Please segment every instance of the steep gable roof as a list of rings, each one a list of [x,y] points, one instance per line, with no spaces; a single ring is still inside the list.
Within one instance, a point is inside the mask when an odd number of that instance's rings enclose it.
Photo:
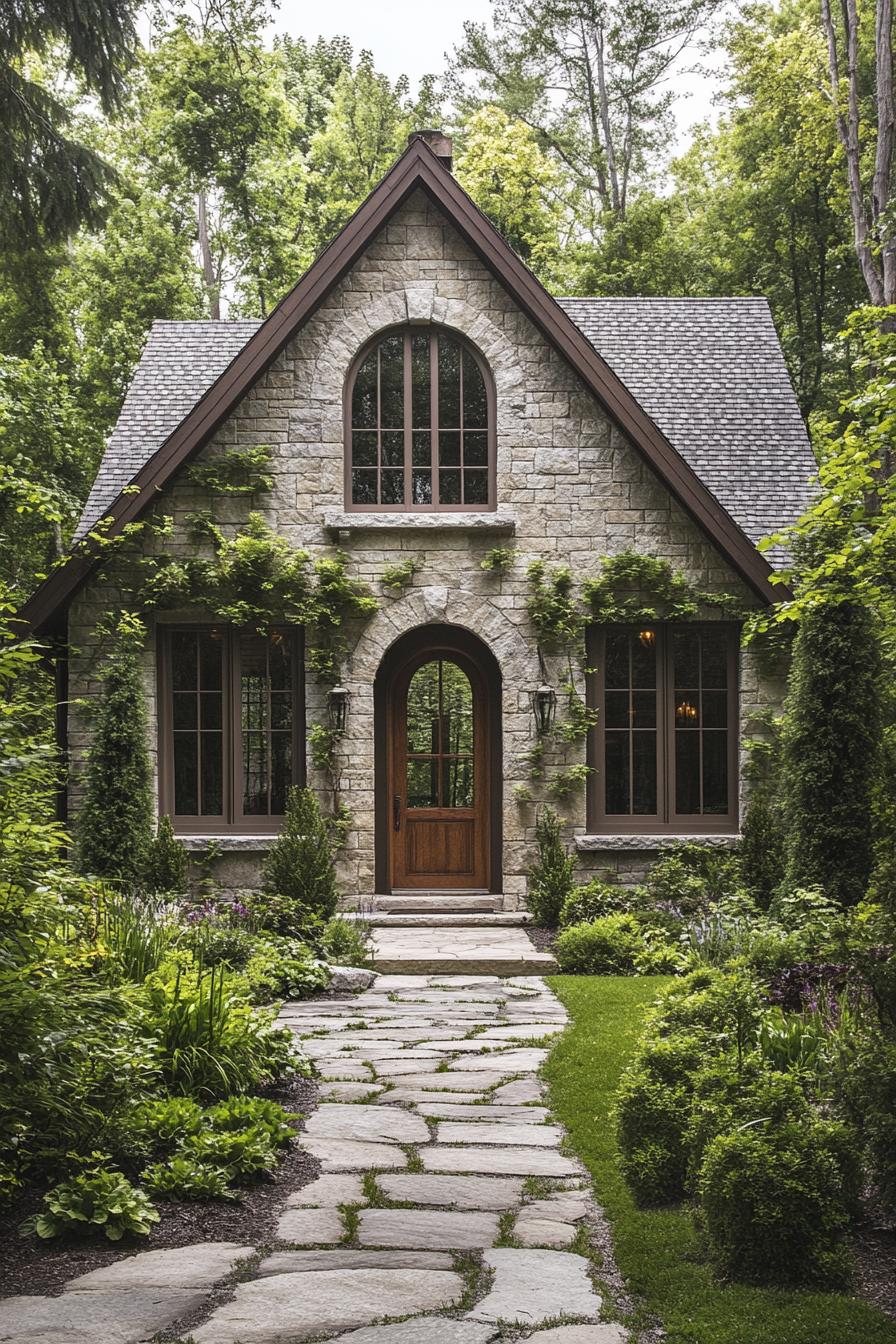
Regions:
[[[112,519],[109,535],[114,535],[144,512],[179,468],[204,445],[291,338],[313,314],[375,236],[415,190],[422,190],[446,215],[464,239],[513,297],[515,302],[559,352],[639,450],[665,485],[757,594],[768,602],[778,595],[770,582],[771,568],[746,535],[559,304],[546,292],[423,140],[413,139],[405,152],[289,294],[247,340],[225,368],[113,502],[106,515]],[[23,609],[22,616],[37,631],[52,628],[97,562],[97,552],[87,542],[47,578]]]

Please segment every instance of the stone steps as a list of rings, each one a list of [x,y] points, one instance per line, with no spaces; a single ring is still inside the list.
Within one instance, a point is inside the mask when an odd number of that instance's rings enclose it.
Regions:
[[[421,891],[389,894],[378,894],[351,900],[345,903],[346,910],[358,910],[362,912],[416,914],[482,914],[503,912],[504,902],[503,895],[478,892]]]
[[[368,914],[347,911],[342,917],[350,921],[364,921],[374,928],[469,927],[489,928],[506,927],[521,927],[531,923],[531,915],[527,912],[478,913],[465,911],[438,914],[397,912],[388,912]]]
[[[406,924],[375,927],[372,936],[374,969],[381,974],[435,975],[440,974],[478,974],[507,976],[551,974],[558,969],[552,954],[537,951],[523,927],[487,924],[479,920],[469,925],[427,923],[411,926]]]

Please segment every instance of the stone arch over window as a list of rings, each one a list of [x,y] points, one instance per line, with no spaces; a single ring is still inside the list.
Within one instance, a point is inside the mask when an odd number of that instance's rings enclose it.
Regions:
[[[495,466],[496,451],[495,392],[491,371],[479,351],[455,330],[431,324],[407,325],[380,332],[360,350],[350,366],[345,393],[345,504],[352,511],[493,511],[496,507]]]

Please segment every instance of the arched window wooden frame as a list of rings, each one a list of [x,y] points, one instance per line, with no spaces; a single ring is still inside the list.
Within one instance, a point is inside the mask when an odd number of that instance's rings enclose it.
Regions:
[[[495,391],[490,369],[480,353],[456,330],[432,324],[411,324],[382,331],[362,347],[350,366],[344,391],[345,509],[356,512],[479,512],[496,510],[495,462],[496,458]],[[382,354],[377,362],[376,418],[362,425],[352,413],[357,378],[369,357],[388,341],[402,342],[401,425],[383,422],[383,399],[380,377]],[[439,338],[454,343],[460,352],[461,367],[457,425],[441,422],[455,418],[444,412],[444,398],[440,399]],[[486,425],[464,424],[464,369],[468,360],[478,369],[485,392]],[[429,387],[427,424],[424,399],[417,393],[423,341],[427,342]],[[367,499],[358,498],[361,475]],[[427,471],[430,479],[430,493],[424,488]]]

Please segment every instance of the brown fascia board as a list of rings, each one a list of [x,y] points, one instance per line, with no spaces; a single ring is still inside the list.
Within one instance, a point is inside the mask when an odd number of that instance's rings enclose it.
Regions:
[[[562,309],[508,245],[425,143],[415,139],[345,226],[140,471],[103,517],[112,519],[105,536],[113,537],[145,511],[179,468],[205,444],[293,336],[325,300],[366,247],[418,187],[439,207],[543,335],[561,354],[639,451],[676,499],[762,600],[771,604],[787,594],[782,586],[770,583],[772,568]],[[44,581],[21,610],[20,618],[37,633],[54,628],[64,607],[100,561],[98,550],[87,541]]]

